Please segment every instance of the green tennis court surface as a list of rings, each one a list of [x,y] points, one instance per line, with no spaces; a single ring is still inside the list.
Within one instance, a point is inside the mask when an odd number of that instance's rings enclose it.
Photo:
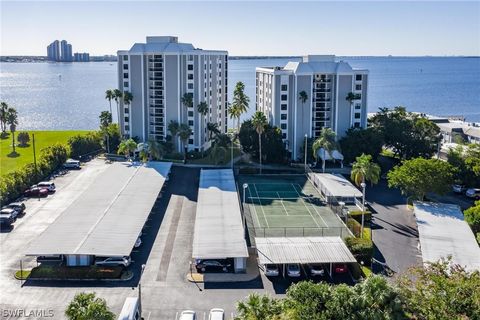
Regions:
[[[339,236],[344,237],[348,236],[348,230],[330,208],[323,203],[321,195],[304,175],[283,175],[279,176],[239,176],[239,190],[242,190],[242,184],[247,183],[248,187],[245,191],[245,213],[250,236],[257,237],[288,236]]]

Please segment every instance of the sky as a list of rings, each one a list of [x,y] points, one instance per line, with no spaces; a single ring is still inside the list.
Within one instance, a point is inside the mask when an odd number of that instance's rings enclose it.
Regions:
[[[170,2],[162,1],[73,1],[69,0],[49,2],[45,1],[0,1],[1,55],[46,55],[46,47],[51,41],[64,39],[73,45],[73,52],[88,52],[92,55],[116,54],[117,50],[129,49],[135,42],[144,42],[147,35],[177,35],[180,42],[192,43],[198,48],[228,50],[230,55],[275,55],[334,54],[342,56],[388,55],[401,56],[432,55],[436,56],[453,55],[480,56],[480,1],[461,2],[435,1],[420,2],[414,1],[370,1],[337,2],[315,1],[304,2],[296,1],[242,1],[189,2],[183,1]]]

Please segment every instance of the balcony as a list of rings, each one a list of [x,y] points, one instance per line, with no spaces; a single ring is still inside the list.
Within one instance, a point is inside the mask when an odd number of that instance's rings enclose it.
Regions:
[[[331,92],[331,89],[325,88],[315,88],[314,87],[313,92],[318,93],[326,93]]]

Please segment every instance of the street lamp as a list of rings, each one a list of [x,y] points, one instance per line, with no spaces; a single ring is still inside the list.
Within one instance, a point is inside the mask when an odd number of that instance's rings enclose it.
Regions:
[[[364,221],[365,207],[365,195],[366,183],[364,182],[361,183],[362,191],[362,210],[361,227],[361,238],[363,238]]]
[[[139,306],[140,315],[142,314],[142,310],[141,293],[141,280],[144,270],[146,266],[145,264],[142,264],[138,287],[139,291],[138,289]]]
[[[244,183],[243,186],[243,201],[242,208],[244,211],[245,203],[245,191],[248,187],[249,185],[246,183]]]
[[[307,170],[307,134],[305,134],[305,157],[304,161],[305,169],[305,173]]]

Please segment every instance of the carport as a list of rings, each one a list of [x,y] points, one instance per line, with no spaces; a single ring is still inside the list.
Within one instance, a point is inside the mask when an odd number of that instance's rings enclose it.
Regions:
[[[328,273],[332,276],[332,272],[333,264],[338,263],[356,263],[356,260],[340,237],[271,237],[267,238],[255,238],[256,247],[259,259],[260,265],[271,264],[283,265],[283,273],[285,273],[285,264],[322,264],[329,265]]]
[[[245,232],[240,209],[240,205],[233,172],[231,169],[213,169],[209,170],[201,169],[200,177],[193,242],[192,259],[220,259],[233,258],[235,272],[246,272],[246,260],[248,253],[245,237]]]
[[[161,162],[150,162],[146,164],[118,163],[112,164],[93,181],[88,188],[73,201],[62,213],[32,244],[26,253],[27,256],[64,256],[68,266],[83,266],[92,264],[96,256],[118,257],[129,256],[157,198],[170,171],[171,163]]]
[[[357,189],[353,184],[340,174],[314,173],[315,174],[310,176],[313,180],[316,187],[321,190],[322,195],[326,198],[327,202],[331,203],[333,201],[341,201],[347,204],[351,204],[355,205],[360,202],[358,199],[362,198],[362,192]]]

